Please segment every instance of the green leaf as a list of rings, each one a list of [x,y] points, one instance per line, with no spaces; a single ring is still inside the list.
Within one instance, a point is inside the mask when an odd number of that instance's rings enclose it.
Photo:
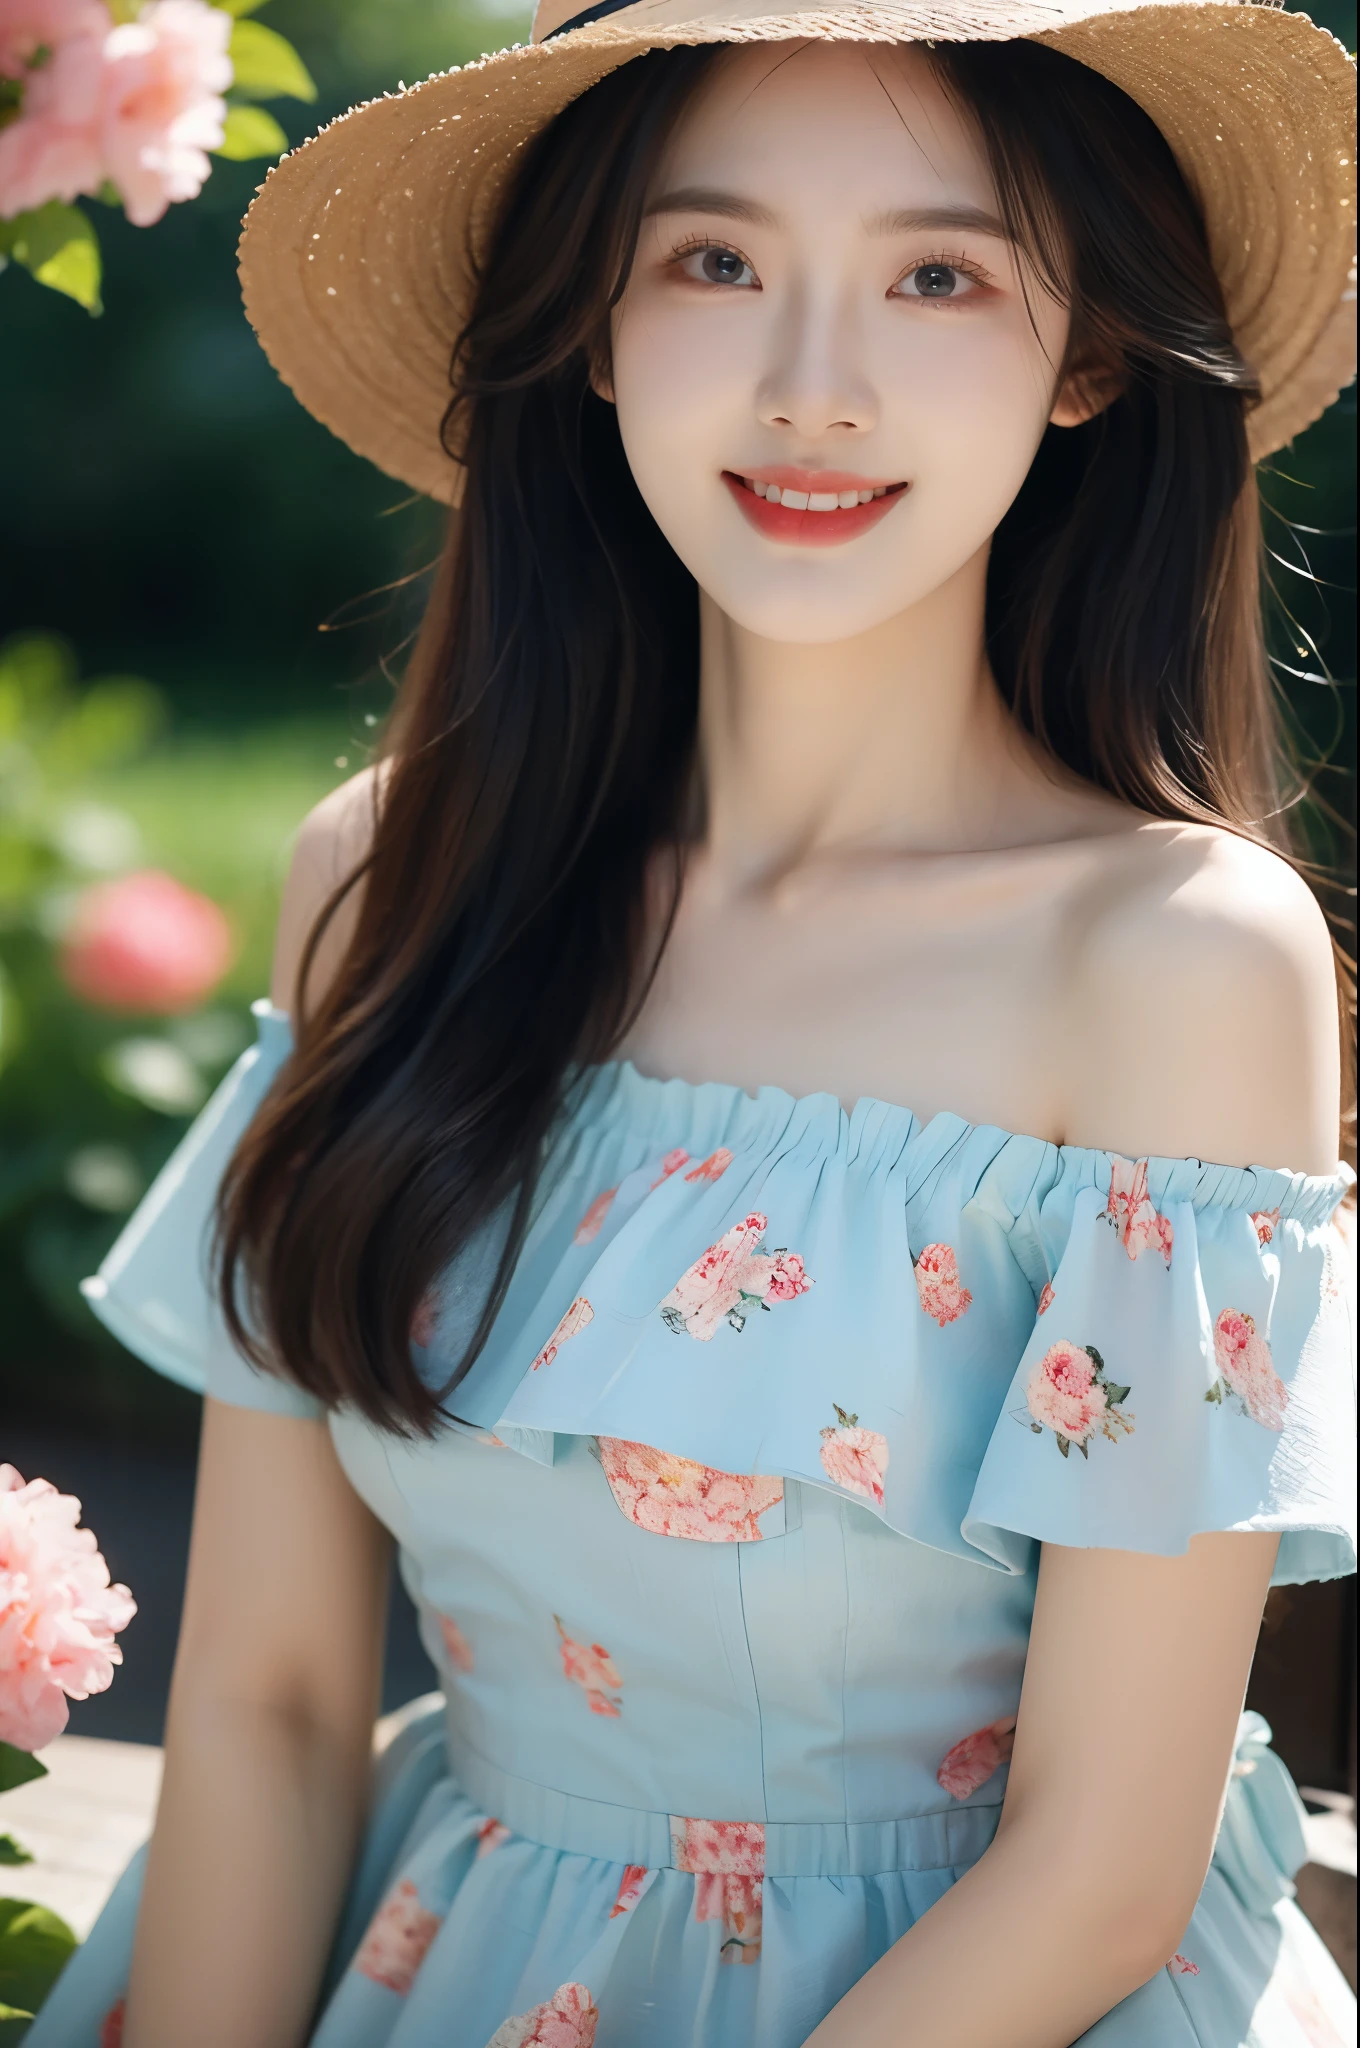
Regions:
[[[0,1899],[0,2002],[30,2014],[37,2011],[78,1943],[72,1930],[58,1915],[39,1905],[12,1899]]]
[[[0,1742],[0,1792],[7,1791],[25,1783],[39,1779],[47,1774],[47,1768],[36,1757],[6,1742]]]
[[[288,138],[276,119],[262,107],[236,104],[228,109],[222,143],[212,152],[218,157],[239,161],[265,157],[277,157],[289,149]]]
[[[0,1866],[17,1866],[33,1862],[35,1857],[11,1833],[0,1833]]]
[[[1096,1347],[1088,1344],[1084,1348],[1096,1367],[1097,1375],[1104,1375],[1105,1365],[1102,1355]]]
[[[1065,1459],[1069,1456],[1070,1448],[1070,1440],[1061,1434],[1056,1434],[1056,1441],[1061,1454]]]
[[[0,223],[0,258],[11,258],[29,270],[38,282],[75,300],[94,317],[103,311],[100,299],[101,262],[98,243],[92,223],[81,210],[54,200],[39,208]]]
[[[1204,1398],[1207,1403],[1221,1404],[1223,1397],[1223,1381],[1217,1380],[1205,1394]]]
[[[1105,1382],[1105,1389],[1109,1403],[1114,1406],[1127,1399],[1131,1391],[1131,1385],[1120,1386]]]
[[[316,98],[317,89],[299,55],[290,43],[276,32],[252,20],[238,20],[232,32],[229,53],[234,69],[234,85],[253,97],[267,99],[278,95],[310,101]]]
[[[236,18],[252,14],[258,10],[261,5],[265,4],[265,0],[212,0],[212,4],[216,5],[223,11]]]

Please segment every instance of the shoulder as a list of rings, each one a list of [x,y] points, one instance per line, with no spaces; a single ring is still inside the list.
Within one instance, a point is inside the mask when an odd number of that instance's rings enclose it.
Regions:
[[[1326,1173],[1335,1166],[1339,1112],[1339,1037],[1335,970],[1327,925],[1310,887],[1283,858],[1223,828],[1153,824],[1109,842],[1081,905],[1069,954],[1077,1028],[1071,1035],[1070,1140],[1125,1151]]]
[[[309,812],[295,834],[291,860],[280,903],[271,990],[274,1005],[291,1011],[294,1004],[296,977],[312,927],[335,890],[362,865],[370,849],[391,764],[385,760],[368,767],[338,786]],[[358,916],[359,892],[357,886],[336,910],[317,950],[308,986],[308,999],[313,1002],[335,971],[352,936]]]

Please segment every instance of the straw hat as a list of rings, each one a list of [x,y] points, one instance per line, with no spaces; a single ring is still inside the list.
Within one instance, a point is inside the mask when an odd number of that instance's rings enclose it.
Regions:
[[[532,41],[350,110],[273,168],[248,213],[240,249],[246,311],[271,362],[305,407],[378,467],[438,499],[454,501],[461,474],[440,444],[452,344],[469,308],[466,246],[479,247],[524,146],[570,102],[636,54],[673,45],[811,39],[887,41],[1035,39],[1101,72],[1141,105],[1163,132],[1201,205],[1237,343],[1259,377],[1263,398],[1248,427],[1256,459],[1274,451],[1317,417],[1354,373],[1354,66],[1335,39],[1304,16],[1250,0],[844,0],[828,8],[787,0],[780,14],[760,13],[761,0],[611,0],[577,13],[578,0],[540,0]]]

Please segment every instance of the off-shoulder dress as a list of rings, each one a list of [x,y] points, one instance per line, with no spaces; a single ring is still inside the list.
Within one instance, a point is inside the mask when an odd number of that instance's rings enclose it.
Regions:
[[[414,1714],[379,1766],[372,1812],[310,2042],[320,2048],[796,2048],[843,1993],[985,1850],[999,1821],[1042,1541],[1177,1555],[1203,1530],[1279,1531],[1278,1584],[1354,1570],[1352,1315],[1335,1212],[1351,1180],[1071,1148],[882,1103],[651,1079],[619,1061],[583,1074],[553,1147],[536,1214],[499,1319],[436,1441],[405,1444],[341,1409],[328,1424],[351,1483],[393,1533],[443,1691]],[[1093,2048],[1339,2048],[1355,2039],[1355,2002],[1290,1894],[1303,1851],[1300,1803],[1258,1716],[1243,1717],[1217,1850],[1180,1955],[1082,2037]],[[96,1314],[150,1365],[221,1400],[300,1417],[318,1412],[296,1388],[251,1370],[227,1342],[203,1279],[203,1230],[226,1159],[291,1047],[286,1017],[258,1004],[259,1037],[194,1125],[87,1289]],[[138,1858],[37,2020],[29,2048],[96,2048],[115,2039],[137,1907]],[[412,1329],[421,1368],[444,1379],[475,1314],[498,1243],[494,1227],[443,1278]],[[1098,1728],[1072,1729],[1073,1772],[1119,1772]],[[1072,1941],[1102,1940],[1099,1901]]]

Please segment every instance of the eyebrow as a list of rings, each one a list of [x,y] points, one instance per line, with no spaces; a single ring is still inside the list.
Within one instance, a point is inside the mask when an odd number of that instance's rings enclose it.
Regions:
[[[867,223],[869,234],[886,237],[928,231],[949,230],[982,234],[1001,240],[1009,239],[1001,219],[984,209],[969,205],[890,210],[874,217]],[[664,194],[647,206],[644,217],[681,212],[707,213],[756,226],[776,229],[779,217],[755,202],[717,188],[689,186]]]
[[[754,202],[716,188],[690,186],[664,194],[646,207],[644,217],[649,218],[664,213],[687,212],[709,213],[754,225],[772,228],[778,225],[777,217],[767,209]]]
[[[1009,239],[1005,227],[997,217],[983,209],[968,205],[920,209],[906,209],[887,212],[879,215],[867,223],[870,234],[886,236],[915,233],[925,230],[954,230],[984,234],[1002,240]]]

